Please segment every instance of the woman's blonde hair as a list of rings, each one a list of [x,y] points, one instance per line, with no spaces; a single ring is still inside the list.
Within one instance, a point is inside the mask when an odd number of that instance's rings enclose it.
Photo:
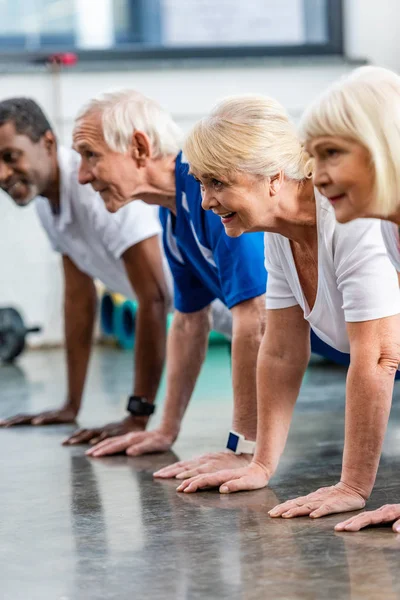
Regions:
[[[318,98],[306,111],[300,123],[300,136],[306,143],[320,136],[339,136],[356,142],[366,148],[371,158],[371,167],[374,172],[374,209],[382,216],[387,216],[396,211],[400,202],[400,77],[392,71],[378,67],[361,67],[337,82]]]
[[[268,97],[245,95],[226,99],[216,105],[209,115],[201,120],[193,127],[184,144],[184,152],[194,174],[211,176],[226,175],[238,171],[267,177],[271,177],[282,171],[289,179],[301,180],[311,176],[311,166],[310,157],[300,143],[295,127],[289,118],[284,108],[276,101]]]

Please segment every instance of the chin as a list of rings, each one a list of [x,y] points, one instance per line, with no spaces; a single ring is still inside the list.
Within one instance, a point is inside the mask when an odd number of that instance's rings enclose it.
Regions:
[[[25,198],[17,198],[19,199],[12,198],[13,202],[18,206],[21,207],[25,207],[29,205],[32,201],[35,198],[33,197],[29,197]]]
[[[336,219],[339,223],[344,224],[352,221],[359,218],[365,218],[369,216],[360,211],[360,213],[355,212],[354,210],[343,208],[342,209],[338,208],[339,209],[335,209],[335,215]]]
[[[229,237],[236,238],[242,235],[245,231],[244,229],[234,228],[226,228],[225,226],[225,232]]]

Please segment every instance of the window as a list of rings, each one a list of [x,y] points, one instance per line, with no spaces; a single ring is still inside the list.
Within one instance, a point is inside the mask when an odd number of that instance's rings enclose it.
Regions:
[[[79,52],[91,51],[99,58],[98,51],[116,56],[132,54],[136,57],[267,56],[306,54],[342,54],[342,0],[0,0],[0,51],[7,52],[18,50],[32,52],[75,50]]]

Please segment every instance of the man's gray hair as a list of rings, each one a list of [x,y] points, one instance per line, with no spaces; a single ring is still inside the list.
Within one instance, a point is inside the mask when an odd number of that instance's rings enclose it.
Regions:
[[[181,129],[173,120],[170,114],[155,101],[134,90],[125,89],[120,91],[104,93],[90,100],[79,113],[75,121],[75,126],[85,117],[92,113],[100,113],[102,121],[104,139],[112,151],[123,153],[127,152],[132,140],[132,136],[135,131],[140,131],[147,134],[150,139],[154,158],[159,158],[169,155],[177,155],[181,149],[182,137]]]

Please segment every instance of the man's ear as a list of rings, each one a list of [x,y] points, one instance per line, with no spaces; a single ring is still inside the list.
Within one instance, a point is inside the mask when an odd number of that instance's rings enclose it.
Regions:
[[[51,130],[47,130],[44,134],[43,137],[43,141],[48,154],[51,154],[57,146],[57,143],[56,138],[54,134]]]
[[[131,153],[132,157],[138,164],[138,166],[143,166],[148,158],[150,158],[151,154],[151,145],[149,137],[143,132],[135,131],[132,137],[132,148]]]
[[[273,196],[277,194],[280,190],[282,186],[284,179],[284,174],[282,170],[275,175],[271,177],[270,178],[270,195]]]

